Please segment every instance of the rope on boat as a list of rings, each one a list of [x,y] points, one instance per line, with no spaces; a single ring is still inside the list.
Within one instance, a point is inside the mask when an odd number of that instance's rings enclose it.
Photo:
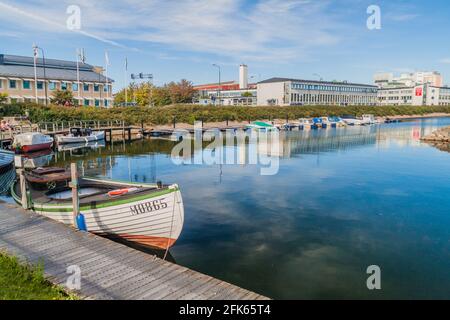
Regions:
[[[172,233],[174,220],[175,210],[175,205],[177,202],[177,192],[179,191],[175,191],[174,193],[174,197],[173,208],[171,224],[170,231],[167,244],[166,249],[163,260],[166,260],[167,255],[168,255],[170,244]]]

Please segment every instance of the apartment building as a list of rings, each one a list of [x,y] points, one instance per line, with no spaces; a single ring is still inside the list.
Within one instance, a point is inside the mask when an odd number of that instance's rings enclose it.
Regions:
[[[49,59],[38,58],[35,65],[34,57],[29,57],[0,54],[0,93],[6,93],[8,96],[8,102],[36,102],[40,104],[46,104],[46,99],[49,103],[55,90],[65,90],[72,91],[75,101],[78,106],[110,107],[113,101],[112,88],[113,80],[102,75],[103,69],[86,63],[79,63],[77,69],[77,62]]]

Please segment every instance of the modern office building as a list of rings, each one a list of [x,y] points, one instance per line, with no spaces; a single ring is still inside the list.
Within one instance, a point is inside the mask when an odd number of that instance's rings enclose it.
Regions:
[[[378,105],[404,105],[423,106],[427,106],[450,105],[450,87],[440,87],[427,84],[419,84],[414,86],[408,87],[382,88],[378,89]]]
[[[377,101],[377,86],[344,82],[333,82],[304,80],[284,78],[271,78],[257,84],[257,105],[265,106],[270,105],[292,106],[293,105],[376,105]]]
[[[41,58],[36,59],[36,69],[34,65],[34,57],[15,56],[0,54],[0,93],[8,93],[8,102],[37,102],[45,105],[46,99],[50,102],[55,90],[65,90],[72,91],[74,98],[79,106],[85,106],[108,107],[112,106],[113,97],[112,92],[112,85],[113,81],[102,74],[103,70],[101,67],[97,67],[84,63],[79,63],[79,80],[77,73],[77,62],[49,59],[45,59],[45,61]]]

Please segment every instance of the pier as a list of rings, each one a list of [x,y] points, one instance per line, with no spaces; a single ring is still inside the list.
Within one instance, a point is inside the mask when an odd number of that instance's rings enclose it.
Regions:
[[[81,277],[80,290],[73,291],[82,299],[121,300],[152,300],[156,299],[183,300],[268,300],[266,297],[167,261],[129,247],[89,233],[78,231],[70,227],[47,218],[21,209],[16,206],[0,201],[0,249],[9,254],[14,255],[27,263],[43,265],[45,276],[55,284],[65,286],[68,279],[73,275],[68,267],[79,268]]]

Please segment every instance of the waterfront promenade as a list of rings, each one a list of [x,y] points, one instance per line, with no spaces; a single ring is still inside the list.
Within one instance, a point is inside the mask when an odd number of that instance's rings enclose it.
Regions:
[[[98,299],[107,300],[116,299],[125,300],[129,299],[140,300],[166,299],[171,300],[265,300],[265,297],[203,274],[158,258],[104,238],[89,233],[77,231],[72,228],[49,219],[20,209],[13,205],[0,201],[0,249],[29,263],[43,265],[46,277],[55,284],[65,286],[68,278],[74,275],[67,272],[67,268],[77,266],[81,272],[81,287],[74,292],[82,299]]]

